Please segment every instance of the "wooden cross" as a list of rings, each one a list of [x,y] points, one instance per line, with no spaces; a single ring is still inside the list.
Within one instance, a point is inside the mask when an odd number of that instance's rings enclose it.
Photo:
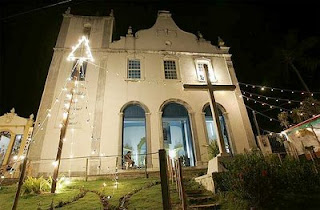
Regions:
[[[183,85],[184,89],[188,89],[192,90],[193,89],[201,91],[202,90],[206,90],[209,92],[211,113],[212,112],[213,113],[215,117],[215,121],[217,129],[218,137],[218,144],[221,156],[227,156],[228,154],[226,151],[225,145],[224,143],[221,125],[219,118],[217,103],[216,103],[214,95],[214,91],[232,91],[237,87],[234,85],[212,85],[211,81],[210,80],[208,68],[207,64],[204,64],[205,76],[205,80],[207,84],[196,85],[186,84]]]

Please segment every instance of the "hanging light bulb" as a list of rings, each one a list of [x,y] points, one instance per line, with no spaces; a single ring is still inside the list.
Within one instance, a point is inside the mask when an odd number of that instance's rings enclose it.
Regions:
[[[53,163],[52,161],[52,165],[55,167],[59,166],[58,165],[58,161],[54,161]]]
[[[63,114],[63,119],[65,120],[67,118],[68,114],[69,113],[65,112]]]

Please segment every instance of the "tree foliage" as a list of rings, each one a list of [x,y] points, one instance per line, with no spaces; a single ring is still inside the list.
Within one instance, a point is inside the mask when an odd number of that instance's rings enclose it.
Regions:
[[[307,97],[309,98],[304,99],[299,107],[296,108],[291,111],[293,112],[281,112],[278,116],[281,126],[288,128],[290,124],[294,123],[295,124],[302,122],[320,113],[320,101],[311,97]]]

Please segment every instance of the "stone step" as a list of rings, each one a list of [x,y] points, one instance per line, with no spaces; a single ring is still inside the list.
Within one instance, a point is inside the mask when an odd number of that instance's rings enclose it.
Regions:
[[[202,194],[206,191],[202,190],[198,189],[200,190],[187,190],[185,191],[187,195],[192,194]]]
[[[197,197],[188,197],[189,203],[192,204],[203,204],[211,202],[215,201],[213,200],[215,199],[211,196],[201,196]]]
[[[209,203],[211,204],[206,204],[194,205],[190,205],[189,208],[192,209],[202,209],[200,210],[206,209],[215,210],[219,209],[219,205],[215,203]]]
[[[188,194],[186,195],[188,199],[190,197],[196,198],[200,198],[204,196],[208,196],[210,195],[200,194]]]

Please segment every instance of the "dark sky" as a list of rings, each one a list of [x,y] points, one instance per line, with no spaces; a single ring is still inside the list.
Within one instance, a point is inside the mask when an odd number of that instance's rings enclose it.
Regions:
[[[184,1],[180,0],[172,1],[146,0],[135,1],[131,0],[115,0],[111,1],[85,0],[74,1],[16,16],[10,16],[60,2],[53,0],[49,1],[31,0],[27,1],[7,0],[0,0],[1,27],[0,44],[0,114],[7,112],[14,106],[19,115],[27,117],[32,113],[36,114],[38,109],[47,73],[53,53],[53,49],[59,30],[62,19],[62,13],[71,5],[72,14],[91,15],[108,15],[113,8],[116,22],[115,40],[121,35],[125,35],[130,24],[134,31],[152,26],[155,21],[158,10],[163,9],[170,10],[178,26],[183,30],[195,33],[200,30],[206,40],[210,40],[215,45],[218,36],[222,37],[227,46],[231,47],[230,51],[233,55],[233,61],[239,81],[247,83],[301,90],[303,89],[292,70],[286,66],[281,57],[275,52],[287,47],[287,35],[297,38],[298,42],[313,36],[319,38],[320,33],[319,20],[319,5],[311,1],[272,1],[257,0],[245,1],[237,0]],[[312,91],[320,91],[320,78],[319,69],[312,72],[297,64],[302,76]],[[262,117],[258,117],[259,122],[264,129],[279,129],[278,123],[270,123]],[[319,56],[320,48],[318,44],[310,54]],[[253,104],[247,104],[258,110],[263,111],[263,107]],[[278,112],[266,112],[266,114],[275,117]],[[289,98],[285,95],[269,95],[272,96]],[[298,99],[301,96],[289,96]],[[247,89],[247,91],[258,92],[255,90]]]

